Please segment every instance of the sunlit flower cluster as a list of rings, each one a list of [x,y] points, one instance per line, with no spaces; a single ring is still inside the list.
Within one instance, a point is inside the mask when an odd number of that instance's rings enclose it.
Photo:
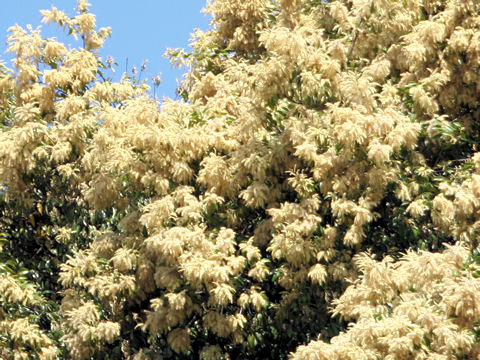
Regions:
[[[40,206],[26,192],[40,172],[57,174],[77,197],[73,200],[93,212],[110,211],[122,218],[117,224],[91,224],[87,245],[72,252],[60,266],[60,317],[54,328],[63,333],[60,340],[74,359],[87,359],[110,347],[121,347],[124,358],[145,359],[168,346],[175,353],[193,354],[197,346],[202,358],[218,359],[241,350],[253,357],[261,328],[285,328],[299,320],[327,327],[337,316],[353,322],[337,336],[319,331],[304,338],[320,338],[290,351],[292,359],[430,359],[475,358],[480,352],[475,340],[475,319],[480,316],[480,285],[469,255],[476,245],[480,218],[480,155],[471,153],[456,161],[473,165],[445,170],[440,163],[444,141],[453,146],[462,140],[448,135],[454,123],[469,135],[478,131],[478,111],[480,38],[478,32],[480,5],[474,0],[403,1],[385,0],[337,0],[332,2],[299,0],[210,0],[205,10],[212,15],[212,29],[194,34],[191,54],[171,51],[172,62],[189,64],[190,70],[178,91],[184,100],[165,100],[161,105],[148,94],[149,87],[125,74],[118,83],[99,77],[101,62],[97,51],[111,32],[107,27],[96,30],[96,17],[88,11],[88,1],[79,0],[74,18],[55,8],[43,11],[43,22],[56,24],[83,40],[82,47],[70,49],[53,39],[42,39],[40,29],[11,27],[8,42],[15,70],[0,67],[0,105],[13,109],[0,136],[0,186],[2,197],[19,199],[33,214]],[[0,311],[0,329],[9,333],[20,360],[29,346],[38,350],[39,358],[54,359],[56,350],[51,339],[25,316],[4,317]],[[433,233],[456,244],[441,252],[400,252],[418,244],[388,243],[395,216],[404,228]],[[33,290],[22,288],[13,277],[0,275],[1,302],[33,306],[42,301]],[[70,245],[75,229],[55,224],[54,242]],[[131,342],[141,332],[146,342]],[[436,183],[430,191],[421,179]],[[262,325],[259,315],[274,319]],[[372,255],[378,250],[381,260]]]

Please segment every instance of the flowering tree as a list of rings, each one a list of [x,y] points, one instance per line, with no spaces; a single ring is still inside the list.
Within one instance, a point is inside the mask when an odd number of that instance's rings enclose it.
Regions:
[[[472,0],[405,1],[385,0],[316,1],[310,0],[212,0],[206,6],[213,20],[211,31],[194,33],[193,51],[169,50],[173,64],[187,64],[190,69],[178,91],[182,101],[165,100],[160,107],[148,94],[148,87],[125,76],[117,83],[104,79],[97,51],[111,31],[98,28],[85,0],[80,0],[74,18],[54,8],[42,12],[45,22],[54,22],[84,42],[79,49],[68,50],[55,40],[42,38],[39,30],[11,27],[8,49],[16,55],[14,72],[2,66],[0,79],[1,123],[0,171],[3,251],[0,285],[5,310],[0,315],[0,355],[9,358],[87,358],[314,359],[428,359],[475,358],[478,354],[480,294],[477,242],[480,184],[478,142],[478,27],[480,5]]]

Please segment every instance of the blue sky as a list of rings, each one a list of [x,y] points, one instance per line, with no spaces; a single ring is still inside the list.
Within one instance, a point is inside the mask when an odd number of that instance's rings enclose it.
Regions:
[[[97,27],[111,26],[112,30],[112,37],[107,40],[100,53],[104,60],[109,55],[114,57],[115,61],[119,64],[114,75],[115,80],[119,78],[126,68],[126,61],[128,57],[128,71],[135,65],[139,69],[144,59],[149,59],[144,78],[161,73],[162,83],[155,94],[160,97],[165,96],[174,98],[177,80],[181,80],[182,76],[186,69],[172,69],[169,60],[163,57],[166,48],[184,48],[188,47],[190,36],[196,27],[206,31],[209,26],[209,18],[200,10],[206,6],[206,0],[90,0],[91,6],[90,11],[96,15]],[[31,24],[35,27],[41,25],[45,37],[56,37],[62,41],[66,41],[61,29],[57,30],[54,24],[46,25],[41,23],[40,9],[49,9],[52,5],[72,16],[76,5],[76,0],[19,0],[2,2],[2,13],[0,17],[0,58],[8,63],[10,58],[5,52],[6,48],[7,29],[16,23],[23,27],[27,24]],[[74,47],[80,45],[75,43],[73,38],[67,41]]]

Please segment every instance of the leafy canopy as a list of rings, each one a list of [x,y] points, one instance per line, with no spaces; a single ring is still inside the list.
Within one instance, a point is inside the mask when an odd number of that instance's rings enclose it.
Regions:
[[[125,74],[118,83],[105,78],[98,51],[111,30],[98,28],[85,0],[80,0],[73,18],[55,8],[42,11],[44,22],[55,23],[83,43],[71,51],[54,39],[43,39],[39,29],[11,27],[8,48],[15,56],[13,71],[2,65],[0,79],[0,158],[1,214],[0,303],[0,355],[7,358],[204,359],[430,359],[475,358],[480,354],[478,326],[480,315],[479,257],[477,239],[480,209],[479,104],[479,43],[480,4],[473,0],[340,0],[334,1],[290,0],[211,0],[205,10],[213,16],[210,31],[193,33],[193,51],[169,50],[172,63],[189,67],[178,93],[182,100],[164,100],[160,105],[148,95],[148,86]]]

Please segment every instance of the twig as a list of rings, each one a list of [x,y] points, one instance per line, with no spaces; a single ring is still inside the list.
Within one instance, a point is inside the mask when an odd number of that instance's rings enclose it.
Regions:
[[[350,48],[347,55],[347,60],[350,60],[350,58],[354,48],[358,35],[358,29],[356,29],[354,35]]]

